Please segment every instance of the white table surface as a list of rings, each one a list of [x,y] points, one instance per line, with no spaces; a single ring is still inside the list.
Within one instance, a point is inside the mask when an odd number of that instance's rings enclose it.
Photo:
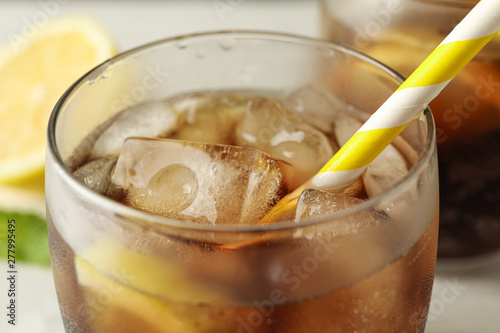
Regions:
[[[309,36],[318,36],[319,10],[317,1],[298,0],[286,1],[219,0],[218,4],[224,3],[230,6],[216,8],[217,1],[116,1],[41,0],[39,1],[0,1],[0,43],[6,43],[10,33],[18,33],[26,24],[45,14],[50,16],[66,13],[84,13],[96,17],[109,29],[117,41],[120,50],[126,50],[153,40],[186,33],[210,30],[233,29],[258,29],[294,33]],[[466,271],[446,270],[440,266],[436,277],[426,333],[500,333],[500,259],[496,266],[488,265],[488,269],[472,268]],[[5,313],[7,283],[5,277],[0,278],[0,333],[57,333],[64,332],[59,313],[50,268],[24,264],[18,266],[18,314],[16,326],[8,325]],[[1,264],[2,271],[6,272],[5,264]]]

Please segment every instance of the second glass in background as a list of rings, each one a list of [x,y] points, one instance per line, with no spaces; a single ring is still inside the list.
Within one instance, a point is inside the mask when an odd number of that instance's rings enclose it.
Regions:
[[[440,257],[453,258],[476,257],[499,252],[500,246],[500,185],[500,86],[500,37],[495,37],[479,54],[443,91],[430,105],[436,121],[438,149],[439,153],[441,201],[439,247],[438,253]],[[330,40],[352,46],[387,64],[408,77],[462,19],[478,1],[471,0],[437,1],[386,0],[382,1],[354,0],[322,0],[322,34]]]

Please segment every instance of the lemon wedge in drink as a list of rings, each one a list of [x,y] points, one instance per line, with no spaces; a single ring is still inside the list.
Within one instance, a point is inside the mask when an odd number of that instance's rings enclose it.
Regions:
[[[101,332],[148,332],[152,333],[175,332],[194,332],[189,329],[189,320],[184,322],[174,316],[175,306],[164,303],[123,285],[101,274],[81,258],[75,256],[75,264],[79,281],[84,288],[84,296],[86,304],[84,308],[89,318],[95,318],[92,323],[94,330]]]
[[[83,251],[82,256],[75,255],[75,266],[78,282],[84,292],[83,296],[86,303],[87,316],[92,319],[95,331],[104,332],[149,332],[154,333],[195,332],[219,332],[218,321],[211,319],[220,308],[207,306],[207,304],[220,304],[223,297],[191,281],[179,265],[155,255],[139,253],[122,245],[108,237]],[[213,301],[201,302],[200,299]],[[96,309],[95,304],[100,305]]]
[[[22,33],[9,35],[9,42],[0,49],[0,183],[16,183],[36,176],[43,177],[43,171],[45,158],[46,130],[49,116],[58,99],[71,84],[92,68],[115,54],[115,44],[107,31],[97,22],[85,16],[59,16],[29,35],[24,37]]]

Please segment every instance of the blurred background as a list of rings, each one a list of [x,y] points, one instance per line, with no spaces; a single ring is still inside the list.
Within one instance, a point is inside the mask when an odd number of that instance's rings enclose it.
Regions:
[[[264,30],[291,33],[319,38],[321,13],[319,0],[191,0],[101,1],[63,0],[13,1],[0,0],[0,134],[0,160],[0,255],[2,274],[7,272],[7,220],[16,219],[16,255],[18,275],[18,322],[16,326],[7,325],[5,318],[0,321],[0,332],[58,333],[63,331],[51,274],[45,222],[44,185],[44,169],[37,166],[40,162],[30,160],[34,167],[24,172],[27,162],[20,157],[15,176],[1,168],[5,165],[8,148],[16,145],[16,138],[34,133],[26,133],[26,122],[35,119],[44,134],[48,114],[58,98],[47,101],[42,110],[13,115],[7,106],[22,98],[23,77],[28,75],[22,70],[37,61],[37,53],[31,54],[26,65],[15,64],[16,54],[10,51],[29,42],[29,38],[57,17],[75,14],[84,15],[95,19],[108,33],[114,46],[114,52],[121,52],[152,41],[189,33],[212,30],[239,29]],[[427,332],[469,332],[473,330],[486,333],[499,333],[500,321],[500,302],[498,291],[500,287],[500,274],[499,270],[479,276],[466,272],[443,270],[438,273],[433,293]],[[7,284],[3,275],[0,282],[0,306],[7,302],[6,292]],[[7,64],[18,71],[10,76],[3,75],[2,68]],[[21,93],[13,96],[6,87],[19,86]],[[55,79],[74,81],[76,76]],[[81,71],[80,76],[92,68],[96,63]],[[65,91],[61,88],[53,94],[59,96]],[[26,141],[39,143],[37,137]]]

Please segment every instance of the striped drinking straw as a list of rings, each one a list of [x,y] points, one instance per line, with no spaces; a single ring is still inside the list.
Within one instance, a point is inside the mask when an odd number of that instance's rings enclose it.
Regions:
[[[263,218],[262,222],[272,221],[294,209],[298,198],[304,189],[309,188],[338,192],[349,185],[361,175],[366,168],[404,129],[410,122],[418,118],[426,107],[465,66],[493,37],[500,29],[500,0],[481,0],[443,41],[366,122],[315,176],[307,183],[285,197]]]

